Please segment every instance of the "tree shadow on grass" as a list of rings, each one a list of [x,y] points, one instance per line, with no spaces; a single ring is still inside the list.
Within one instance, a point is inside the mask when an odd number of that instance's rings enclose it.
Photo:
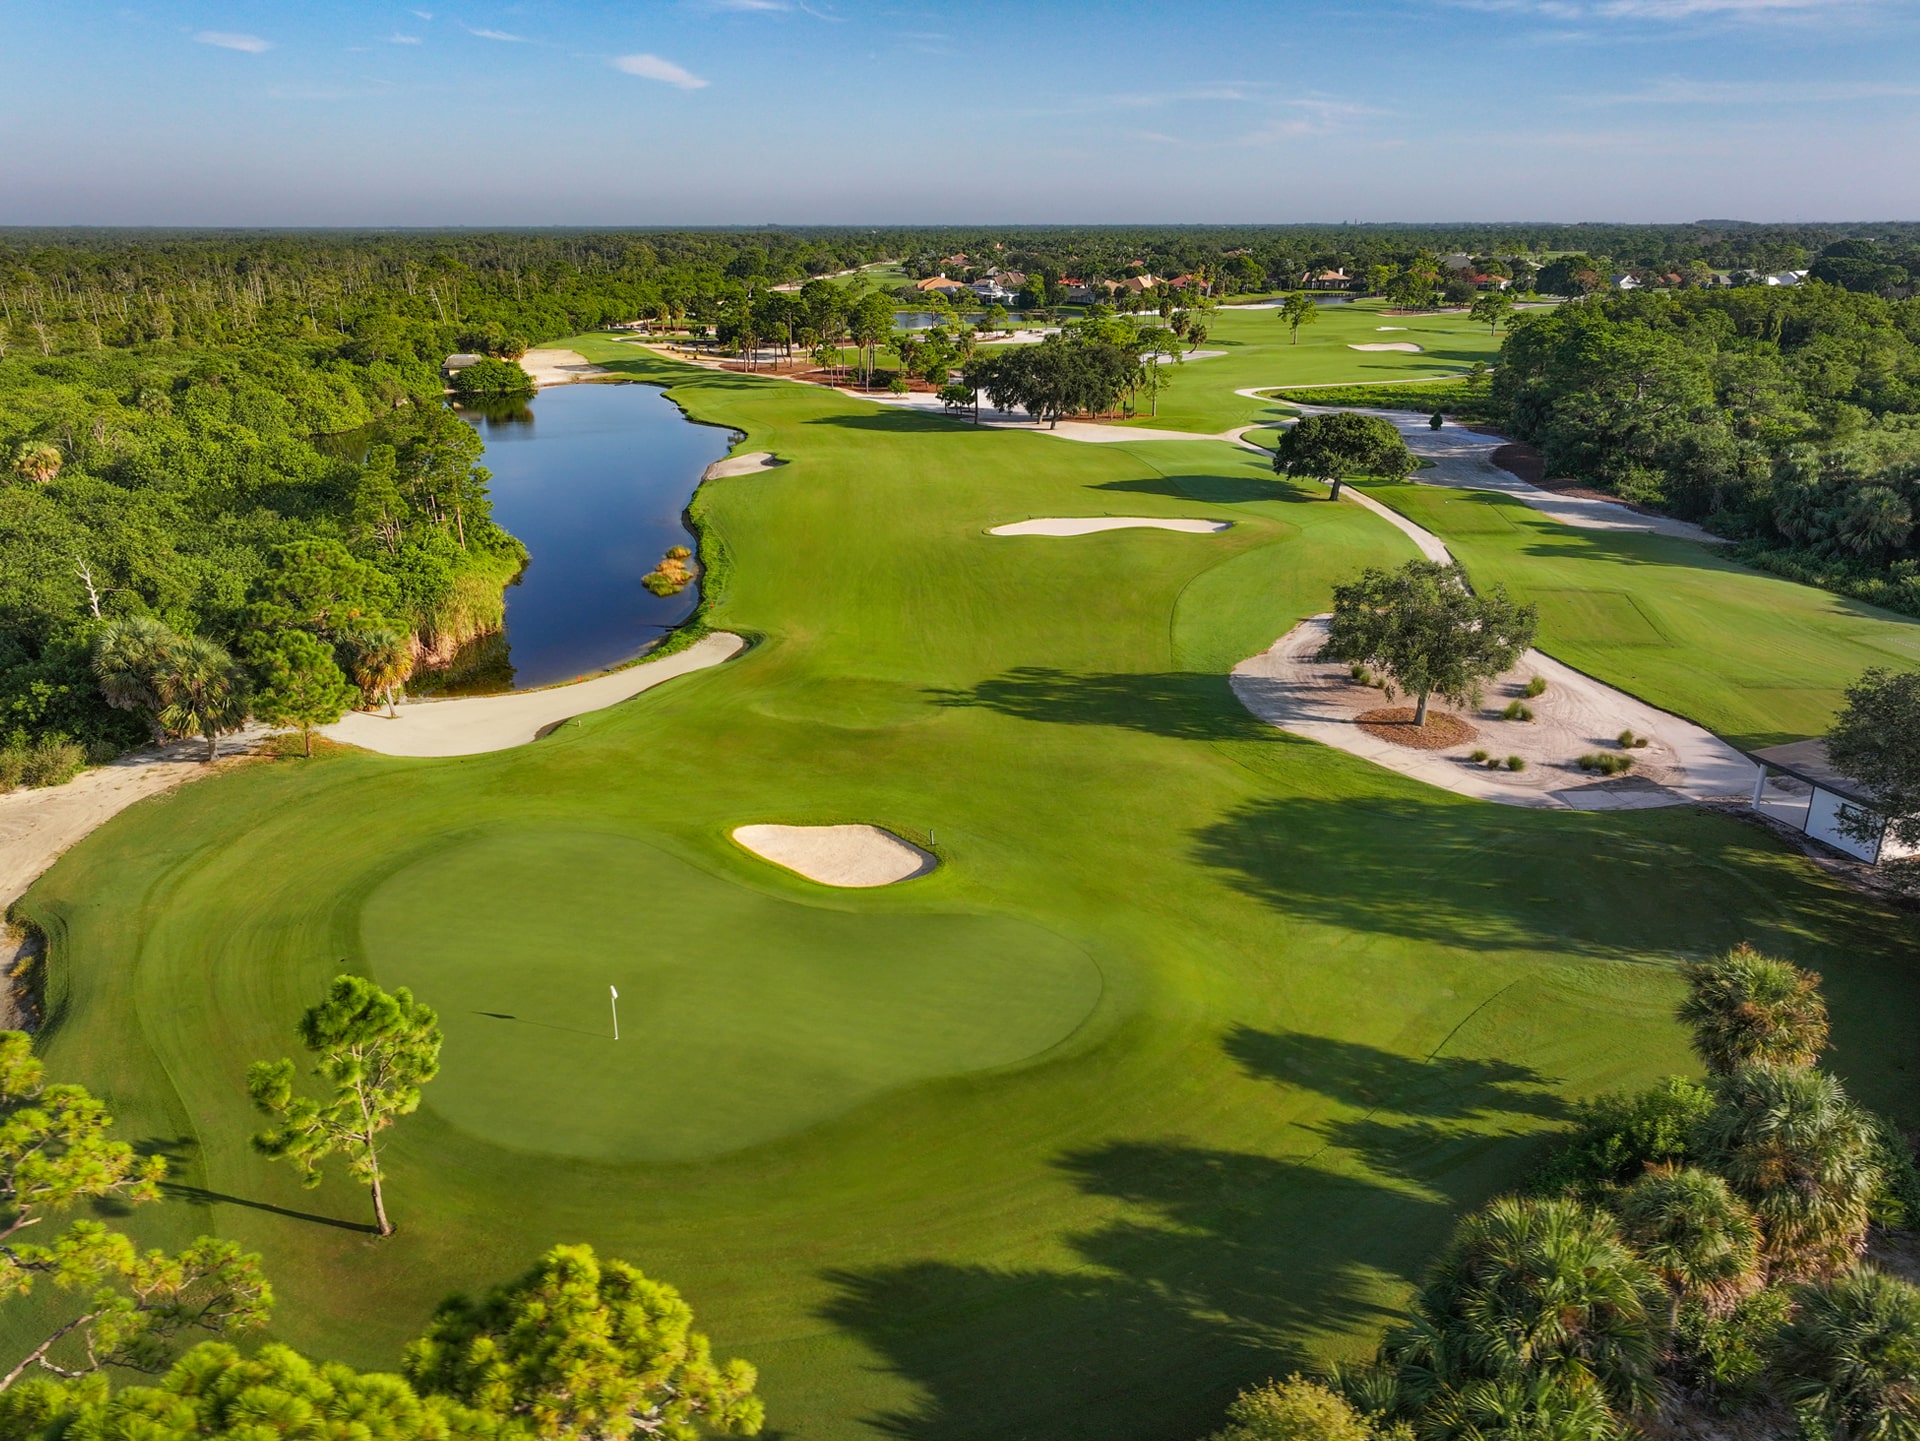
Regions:
[[[228,1204],[261,1211],[287,1218],[338,1229],[370,1235],[377,1234],[377,1227],[370,1223],[354,1222],[217,1192],[201,1187],[165,1181],[162,1188],[168,1197],[199,1205]]]
[[[1715,889],[1729,847],[1751,851],[1755,840],[1735,831],[1701,833],[1712,819],[1679,812],[1641,812],[1622,817],[1566,814],[1443,800],[1293,797],[1252,800],[1194,834],[1194,856],[1235,888],[1291,918],[1306,918],[1363,934],[1383,933],[1470,950],[1539,950],[1623,960],[1665,956],[1700,940],[1685,934],[1687,917],[1701,923],[1700,891]]]
[[[1276,1157],[1195,1146],[1178,1140],[1120,1141],[1069,1152],[1056,1163],[1081,1194],[1122,1204],[1125,1212],[1064,1242],[1079,1264],[1053,1271],[929,1261],[826,1276],[839,1289],[823,1316],[857,1335],[924,1397],[916,1408],[865,1418],[880,1433],[918,1441],[1112,1441],[1206,1434],[1238,1389],[1307,1365],[1328,1334],[1376,1331],[1400,1319],[1396,1290],[1416,1277],[1462,1207],[1479,1204],[1523,1159],[1507,1136],[1559,1112],[1542,1076],[1499,1061],[1452,1058],[1439,1064],[1321,1038],[1240,1029],[1225,1043],[1250,1075],[1320,1091],[1353,1107],[1389,1097],[1362,1119],[1317,1128],[1346,1156]],[[1404,1158],[1427,1147],[1435,1130],[1445,1130],[1448,1148],[1433,1168],[1410,1173]],[[1463,1145],[1507,1146],[1503,1166],[1455,1164]]]
[[[1106,491],[1162,495],[1209,504],[1232,504],[1245,502],[1301,500],[1307,498],[1260,476],[1238,474],[1182,473],[1104,482],[1090,488]]]
[[[1252,716],[1233,694],[1227,677],[1192,673],[1083,673],[1047,667],[1021,667],[963,689],[934,689],[926,692],[933,703],[945,707],[982,707],[1024,720],[1062,724],[1116,726],[1180,740],[1223,741],[1229,740],[1270,741],[1281,733]]]

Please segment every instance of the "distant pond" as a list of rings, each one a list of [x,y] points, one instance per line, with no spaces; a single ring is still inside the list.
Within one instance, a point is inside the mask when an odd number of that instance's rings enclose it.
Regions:
[[[640,583],[673,545],[695,546],[682,515],[706,468],[729,450],[729,432],[692,423],[653,385],[593,383],[550,387],[529,400],[460,413],[485,439],[494,519],[526,545],[530,559],[520,578],[506,590],[506,632],[472,642],[444,670],[417,674],[409,689],[419,695],[480,694],[545,686],[616,666],[634,657],[692,614],[699,600],[697,582],[674,596],[655,596]]]

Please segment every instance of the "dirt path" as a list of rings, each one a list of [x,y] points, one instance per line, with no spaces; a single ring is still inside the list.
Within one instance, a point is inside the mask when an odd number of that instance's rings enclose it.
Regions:
[[[4,913],[69,848],[125,808],[176,786],[226,769],[256,742],[259,732],[224,738],[220,748],[222,759],[211,765],[204,764],[205,742],[195,739],[133,752],[108,765],[89,770],[64,785],[0,794],[0,915]]]
[[[385,713],[354,712],[318,732],[331,739],[390,756],[449,757],[487,753],[527,744],[571,718],[615,705],[671,679],[720,664],[740,652],[747,642],[730,632],[715,632],[684,650],[662,659],[642,662],[590,679],[533,691],[403,704],[391,720]]]

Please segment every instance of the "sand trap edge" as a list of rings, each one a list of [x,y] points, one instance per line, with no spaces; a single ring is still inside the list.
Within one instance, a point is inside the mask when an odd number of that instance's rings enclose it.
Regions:
[[[1416,343],[1408,342],[1376,342],[1372,343],[1352,343],[1347,347],[1356,351],[1369,352],[1387,352],[1424,353],[1424,348]]]
[[[1214,534],[1230,529],[1232,522],[1189,518],[1106,517],[1056,517],[1032,519],[994,527],[988,533],[997,536],[1026,536],[1037,535],[1067,537],[1124,529],[1144,528],[1198,534]]]
[[[758,857],[820,884],[842,888],[875,888],[914,879],[937,868],[937,857],[882,827],[865,824],[799,826],[761,823],[738,826],[730,834],[735,843]]]

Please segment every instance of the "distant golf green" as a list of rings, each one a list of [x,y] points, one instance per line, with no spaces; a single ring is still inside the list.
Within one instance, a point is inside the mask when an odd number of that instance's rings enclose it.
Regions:
[[[375,972],[436,999],[447,1035],[442,1075],[428,1093],[433,1108],[463,1130],[510,1147],[604,1160],[675,1160],[719,1154],[788,1134],[904,1083],[1018,1063],[1062,1040],[1088,1016],[1100,996],[1100,973],[1081,949],[1028,923],[994,916],[848,914],[748,891],[620,834],[517,827],[480,839],[457,839],[446,850],[404,866],[372,892],[363,913],[363,948]],[[627,1035],[616,1043],[611,1031],[613,988],[626,1009]],[[569,1098],[557,1112],[535,1075]]]
[[[443,1298],[519,1273],[548,1244],[586,1240],[682,1287],[719,1350],[759,1365],[773,1433],[792,1441],[1192,1441],[1242,1385],[1369,1352],[1461,1211],[1522,1180],[1575,1099],[1692,1065],[1673,1013],[1680,962],[1745,939],[1821,971],[1834,1014],[1834,1064],[1863,1100],[1917,1123],[1915,919],[1845,887],[1760,829],[1702,807],[1600,815],[1515,809],[1471,801],[1260,724],[1236,701],[1227,672],[1327,603],[1337,578],[1416,553],[1380,516],[1272,474],[1263,455],[1209,440],[1086,444],[896,412],[815,387],[676,365],[600,336],[565,342],[790,462],[702,487],[709,545],[731,568],[715,619],[755,642],[745,654],[505,752],[439,762],[352,755],[248,765],[133,808],[69,852],[22,904],[51,937],[49,1068],[102,1090],[127,1136],[170,1157],[175,1189],[127,1223],[155,1244],[213,1231],[260,1252],[281,1298],[273,1333],[316,1354],[389,1369]],[[1816,732],[1839,683],[1869,656],[1910,657],[1919,626],[1734,569],[1695,546],[1570,532],[1507,507],[1409,486],[1391,496],[1454,543],[1472,571],[1541,598],[1550,649],[1739,735]],[[294,1020],[341,968],[408,985],[447,1018],[447,1069],[386,1142],[397,1237],[369,1242],[366,1195],[336,1168],[315,1192],[250,1150],[246,1064],[296,1052]],[[1198,360],[1178,369],[1189,429],[1250,421],[1232,386],[1298,381],[1316,344],[1330,380],[1422,358],[1347,351],[1386,316],[1330,313],[1293,358],[1272,311],[1227,313],[1222,335],[1263,335],[1260,364]],[[940,867],[902,886],[836,892],[763,862],[728,839],[743,822],[882,824],[935,849]],[[1126,529],[1070,538],[990,536],[1010,520],[1095,514],[1229,519],[1215,535]],[[620,985],[622,1040],[611,1042],[606,985]]]

